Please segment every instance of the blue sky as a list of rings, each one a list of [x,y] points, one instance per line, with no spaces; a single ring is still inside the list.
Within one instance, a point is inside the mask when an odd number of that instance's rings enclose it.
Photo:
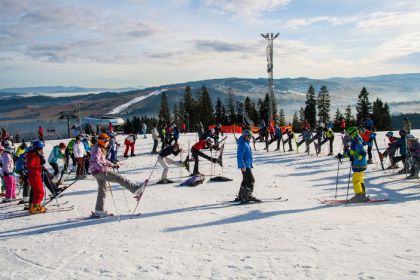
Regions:
[[[182,0],[176,1],[114,0],[59,0],[0,0],[0,87],[44,86],[49,85],[71,85],[93,87],[155,86],[163,84],[224,77],[266,77],[265,40],[258,34],[270,32],[281,34],[274,44],[274,78],[303,76],[315,78],[363,76],[394,73],[420,72],[420,1],[386,0],[345,1],[271,0]]]

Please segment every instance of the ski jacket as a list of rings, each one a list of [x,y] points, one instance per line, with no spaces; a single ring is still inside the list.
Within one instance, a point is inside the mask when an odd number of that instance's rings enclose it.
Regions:
[[[67,147],[67,148],[69,152],[69,154],[72,154],[73,152],[73,147],[76,140],[75,139],[71,139],[68,144]]]
[[[153,140],[159,140],[159,134],[156,128],[153,128],[151,131],[152,136]]]
[[[418,139],[415,139],[414,142],[409,150],[410,150],[410,152],[413,157],[418,160],[420,159],[420,142],[419,144]]]
[[[403,128],[406,132],[407,130],[407,133],[410,133],[411,129],[411,122],[409,121],[404,121],[403,124]]]
[[[86,153],[90,152],[92,144],[91,146],[91,144],[89,140],[85,139],[84,138],[81,142],[83,143],[85,151],[86,151]]]
[[[311,140],[312,138],[312,132],[309,130],[304,130],[302,134],[303,135],[303,139],[306,140]]]
[[[53,149],[50,154],[48,160],[49,163],[57,163],[58,160],[63,158],[64,156],[64,155],[61,151],[59,145],[57,145],[53,147]]]
[[[91,152],[91,156],[89,160],[90,165],[89,168],[92,175],[94,175],[103,172],[107,172],[114,164],[106,159],[106,157],[101,148],[100,148],[97,144],[92,147]]]
[[[407,154],[407,145],[405,137],[402,137],[397,140],[397,141],[394,145],[397,147],[399,147],[399,152],[401,156],[406,156]]]
[[[197,150],[198,151],[204,149],[208,149],[209,147],[207,143],[207,140],[205,139],[203,140],[201,140],[193,145],[192,148],[193,149]]]
[[[84,145],[81,140],[79,143],[75,142],[73,146],[73,154],[75,158],[82,158],[86,155],[86,151],[84,147]]]
[[[359,133],[362,138],[364,143],[371,147],[373,146],[373,141],[377,134],[369,130],[365,130],[365,132],[363,133],[361,132]]]
[[[388,138],[389,142],[388,146],[392,146],[393,145],[397,142],[399,138],[395,137],[391,136],[393,137],[390,137]]]
[[[346,123],[345,119],[342,119],[340,123],[340,127],[341,129],[345,129],[346,127]]]
[[[355,138],[351,140],[351,142],[350,151],[347,151],[349,157],[353,157],[352,166],[353,173],[354,172],[361,172],[367,169],[366,151],[364,149],[362,139],[359,137],[355,137]]]
[[[41,174],[42,167],[43,163],[43,158],[35,151],[37,150],[30,150],[26,155],[26,166],[30,177],[31,176],[37,174]]]
[[[277,138],[281,138],[282,136],[282,132],[280,127],[276,127],[275,131],[275,135]]]
[[[179,138],[179,131],[177,127],[174,127],[172,134],[173,134],[173,138],[176,140],[180,139]]]
[[[9,153],[5,151],[2,153],[1,160],[2,166],[1,170],[3,175],[6,176],[8,176],[12,174],[14,170],[14,165],[13,156]]]
[[[19,146],[16,150],[15,155],[17,156],[15,157],[20,157],[20,155],[24,153],[26,150],[26,148],[21,146]]]
[[[26,148],[24,152],[20,154],[16,162],[16,170],[18,173],[19,171],[21,175],[26,175],[28,174],[27,165],[27,160],[26,156],[28,151],[29,151],[29,148]]]
[[[176,156],[180,153],[180,150],[174,151],[174,147],[173,146],[169,146],[165,148],[158,154],[163,158],[166,157],[172,154]]]
[[[326,138],[329,139],[334,139],[334,133],[332,129],[328,129],[325,134],[326,134]]]
[[[238,144],[237,155],[237,161],[238,167],[239,169],[246,168],[253,168],[253,166],[252,161],[253,163],[252,150],[249,141],[246,141],[243,136],[240,136],[237,143]]]

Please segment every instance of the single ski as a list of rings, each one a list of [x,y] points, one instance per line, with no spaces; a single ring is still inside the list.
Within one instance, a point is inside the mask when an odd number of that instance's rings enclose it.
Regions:
[[[29,211],[27,210],[18,210],[5,213],[4,213],[0,215],[0,220],[4,220],[22,217],[31,216],[36,216],[44,214],[60,212],[65,212],[69,211],[74,210],[74,205],[66,207],[48,208],[47,211],[45,213],[33,214],[29,213]]]
[[[370,198],[369,200],[361,202],[350,202],[349,200],[341,199],[343,200],[329,199],[321,199],[319,200],[321,204],[330,205],[350,204],[358,204],[375,203],[391,201],[388,199],[374,199]]]
[[[288,199],[280,197],[276,197],[278,198],[274,198],[260,199],[262,201],[258,202],[251,201],[247,202],[243,202],[239,200],[237,200],[221,201],[224,204],[241,205],[253,204],[257,204],[267,202],[284,202],[288,201]]]

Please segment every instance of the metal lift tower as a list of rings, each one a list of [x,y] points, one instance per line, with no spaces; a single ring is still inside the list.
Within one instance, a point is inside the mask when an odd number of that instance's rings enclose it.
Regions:
[[[275,101],[274,91],[273,78],[273,41],[279,36],[279,32],[275,35],[272,33],[267,33],[265,34],[261,34],[262,37],[266,39],[268,44],[266,49],[267,57],[267,62],[268,84],[268,93],[270,101],[269,104],[269,121],[273,121],[273,104]]]

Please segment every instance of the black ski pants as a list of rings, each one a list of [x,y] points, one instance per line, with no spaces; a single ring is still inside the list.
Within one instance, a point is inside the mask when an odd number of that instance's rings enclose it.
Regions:
[[[241,170],[243,178],[240,188],[238,196],[240,199],[247,200],[251,197],[254,189],[254,185],[255,181],[254,177],[252,173],[252,169],[250,168],[246,168],[245,172]]]

